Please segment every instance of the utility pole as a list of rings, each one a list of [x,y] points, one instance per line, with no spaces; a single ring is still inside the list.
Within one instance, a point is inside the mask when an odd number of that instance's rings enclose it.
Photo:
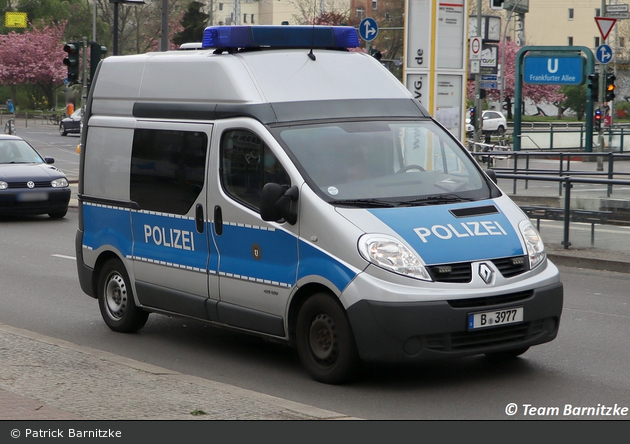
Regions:
[[[169,47],[169,28],[168,24],[169,10],[169,0],[162,0],[161,30],[160,49],[162,51],[168,51]]]
[[[480,134],[482,131],[482,126],[483,122],[482,117],[482,107],[483,99],[481,99],[481,90],[480,86],[481,74],[477,73],[475,76],[475,110],[474,117],[476,121],[474,135],[474,142],[476,143],[480,142]],[[481,0],[477,0],[477,37],[481,38],[483,49],[482,21],[482,9]]]

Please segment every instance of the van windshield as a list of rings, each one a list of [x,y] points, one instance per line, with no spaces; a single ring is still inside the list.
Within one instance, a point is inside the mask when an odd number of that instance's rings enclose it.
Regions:
[[[293,156],[309,184],[323,198],[332,204],[364,207],[436,204],[485,199],[500,193],[484,179],[475,163],[453,137],[433,122],[428,121],[372,121],[333,123],[279,127],[273,129],[277,138]]]

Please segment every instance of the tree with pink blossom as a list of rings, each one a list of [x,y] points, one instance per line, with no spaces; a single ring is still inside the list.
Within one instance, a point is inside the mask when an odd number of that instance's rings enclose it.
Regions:
[[[54,103],[54,91],[62,86],[68,70],[62,61],[66,54],[63,50],[65,23],[47,25],[43,21],[38,28],[34,26],[21,34],[13,31],[5,35],[0,35],[0,85],[10,85],[14,92],[17,85],[35,85],[40,88],[44,96],[50,104]]]

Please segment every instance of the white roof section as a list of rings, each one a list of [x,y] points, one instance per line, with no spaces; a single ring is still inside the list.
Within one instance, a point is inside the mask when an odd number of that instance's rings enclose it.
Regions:
[[[112,56],[103,60],[92,92],[93,96],[92,113],[96,115],[100,114],[130,116],[134,102],[162,102],[248,104],[324,100],[361,99],[410,99],[412,94],[387,69],[371,56],[361,53],[327,50],[314,50],[316,60],[310,60],[307,49],[290,49],[286,50],[264,50],[230,54],[213,54],[214,50],[174,51],[125,56]]]

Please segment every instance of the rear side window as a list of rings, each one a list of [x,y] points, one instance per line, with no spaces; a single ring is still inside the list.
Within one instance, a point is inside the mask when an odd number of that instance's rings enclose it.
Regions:
[[[182,215],[187,213],[201,192],[204,183],[208,138],[205,132],[138,129],[134,133],[131,166],[130,194],[131,200],[137,203],[141,209]]]
[[[233,130],[225,132],[221,140],[221,181],[224,189],[232,198],[258,211],[260,207],[260,194],[265,183],[273,182],[282,185],[290,186],[290,179],[284,168],[262,139],[250,131],[246,130]]]

